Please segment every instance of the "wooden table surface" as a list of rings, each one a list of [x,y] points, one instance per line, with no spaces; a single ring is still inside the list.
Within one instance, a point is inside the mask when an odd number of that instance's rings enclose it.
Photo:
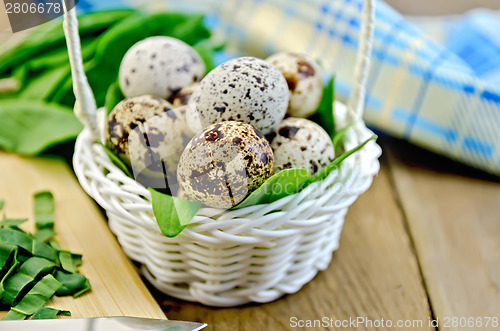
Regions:
[[[430,330],[429,320],[437,318],[441,324],[440,330],[500,330],[500,326],[492,328],[492,321],[485,327],[486,317],[500,318],[500,180],[427,152],[403,142],[383,137],[380,141],[384,151],[381,161],[382,167],[372,186],[349,210],[341,237],[339,250],[335,252],[329,268],[319,274],[298,293],[286,296],[274,302],[260,305],[254,304],[236,308],[210,308],[173,299],[152,289],[153,294],[170,319],[202,321],[209,323],[209,330],[292,330],[293,317],[303,321],[325,318],[343,321],[362,317],[374,321],[384,319],[393,322],[422,323],[422,328],[415,324],[407,330]],[[483,317],[483,327],[464,328],[456,327],[445,328],[444,324],[447,317]],[[389,327],[366,327],[363,323],[357,330],[389,330]],[[341,330],[356,329],[347,327]]]
[[[208,330],[292,330],[293,316],[300,320],[316,320],[324,318],[347,322],[361,318],[372,321],[355,328],[349,325],[341,330],[383,330],[396,329],[395,324],[401,321],[411,324],[406,330],[427,330],[436,329],[435,325],[429,326],[429,321],[439,319],[439,330],[499,330],[488,318],[500,318],[500,180],[435,155],[403,142],[384,137],[380,141],[384,151],[381,161],[381,170],[369,191],[362,195],[349,210],[341,238],[339,250],[335,252],[329,268],[319,274],[299,292],[267,304],[254,304],[236,308],[211,308],[171,298],[149,287],[169,319],[209,322]],[[459,13],[477,4],[499,9],[498,0],[449,0],[437,1],[425,0],[417,2],[388,0],[398,9],[411,14],[438,14]],[[453,317],[474,318],[475,326],[466,328],[453,326]],[[376,326],[384,318],[385,326]],[[387,327],[387,321],[392,321],[393,327]],[[477,327],[478,320],[482,322],[482,327]],[[444,326],[449,317],[449,327]],[[330,329],[322,327],[305,329]]]
[[[381,170],[370,189],[358,199],[348,212],[340,243],[328,269],[320,273],[299,292],[267,304],[252,304],[235,308],[212,308],[171,298],[150,287],[153,297],[144,292],[129,266],[123,261],[119,266],[125,271],[117,273],[104,264],[97,268],[96,263],[103,260],[98,250],[111,251],[117,243],[112,240],[104,221],[61,160],[25,159],[0,152],[0,196],[7,199],[7,213],[12,217],[26,216],[30,209],[26,204],[33,191],[48,187],[54,191],[59,204],[57,217],[67,222],[59,223],[58,229],[63,235],[65,247],[84,253],[87,261],[81,269],[92,279],[95,289],[78,301],[70,300],[54,302],[56,306],[74,305],[75,316],[100,316],[115,315],[120,311],[125,315],[158,316],[156,300],[169,319],[208,322],[210,330],[291,330],[295,320],[320,320],[324,318],[336,322],[366,319],[356,328],[350,324],[341,330],[387,330],[396,328],[369,326],[373,323],[412,323],[410,330],[430,330],[429,321],[437,319],[444,324],[449,317],[480,318],[484,326],[488,317],[500,318],[500,179],[479,172],[392,138],[380,138],[384,153],[381,159]],[[98,240],[98,245],[81,245],[88,235],[81,234],[78,227],[88,229],[102,228],[97,235],[109,238]],[[488,327],[467,329],[498,330],[490,319]],[[453,327],[439,327],[443,330],[459,330],[465,328]],[[122,259],[123,252],[116,251],[117,259]],[[70,216],[79,208],[78,218]]]

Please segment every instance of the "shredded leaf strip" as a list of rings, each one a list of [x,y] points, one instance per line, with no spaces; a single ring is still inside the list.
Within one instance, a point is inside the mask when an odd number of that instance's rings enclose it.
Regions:
[[[78,291],[74,293],[73,292],[73,297],[76,298],[80,296],[85,293],[91,289],[91,285],[89,280],[87,278],[83,287],[83,288]]]
[[[49,243],[49,245],[53,248],[58,251],[62,250],[62,248],[59,243],[55,240],[50,240]]]
[[[55,267],[54,263],[45,259],[37,257],[31,257],[21,265],[17,273],[8,279],[5,284],[5,292],[2,301],[7,304],[12,305],[16,303],[23,293],[27,292],[26,289],[30,287],[39,275],[45,274],[51,271]]]
[[[17,253],[17,249],[16,248],[17,246],[11,244],[5,243],[1,242],[3,243],[0,243],[0,274],[3,274],[3,270],[6,266],[8,261],[11,260],[12,253]]]
[[[4,317],[2,320],[23,320],[27,318],[28,316],[28,315],[12,310],[10,310]]]
[[[84,289],[85,289],[87,278],[79,273],[71,274],[58,270],[57,271],[55,277],[61,284],[62,286],[57,290],[56,295],[60,296],[73,295]]]
[[[70,311],[56,309],[48,307],[42,307],[33,315],[31,319],[33,320],[42,319],[53,319],[58,315],[62,315],[71,316],[71,315]]]
[[[10,228],[0,228],[0,242],[11,244],[21,247],[30,253],[32,251],[33,241],[26,233]]]
[[[47,244],[37,240],[33,240],[32,243],[33,243],[32,247],[31,252],[34,256],[42,257],[54,262],[57,264],[61,264],[60,263],[58,255],[58,251],[49,245]]]
[[[18,248],[17,245],[12,255],[12,262],[9,269],[7,270],[5,274],[2,278],[0,282],[0,305],[2,301],[3,300],[1,300],[5,294],[5,284],[6,280],[10,277],[10,275],[14,273],[17,268],[19,264],[17,257]]]
[[[55,293],[61,286],[61,283],[55,279],[52,275],[49,274],[43,277],[23,298],[15,307],[11,308],[11,310],[28,315],[32,315],[42,307]]]
[[[82,255],[80,254],[76,254],[72,253],[71,255],[73,262],[74,265],[78,267],[78,266],[82,265]]]
[[[34,194],[34,198],[35,220],[35,225],[38,229],[42,229],[47,228],[52,229],[54,226],[54,198],[51,192],[45,191]]]
[[[59,251],[59,258],[61,263],[61,267],[65,270],[71,273],[77,273],[78,271],[72,257],[72,254],[68,251],[63,250]]]
[[[51,229],[40,229],[42,230],[38,230],[33,236],[35,239],[41,242],[47,242],[55,236],[57,234]]]
[[[26,222],[29,219],[11,219],[5,218],[1,221],[0,222],[0,227],[16,227]]]

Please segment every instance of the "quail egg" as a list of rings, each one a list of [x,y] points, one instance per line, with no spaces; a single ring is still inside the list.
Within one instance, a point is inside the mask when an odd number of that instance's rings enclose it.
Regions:
[[[172,103],[174,107],[179,107],[187,105],[193,93],[197,87],[198,87],[199,83],[194,83],[190,85],[181,89],[180,91],[175,94],[172,100]]]
[[[272,150],[267,140],[259,131],[250,125],[244,123],[232,121],[227,121],[212,125],[203,130],[194,137],[186,147],[179,162],[177,176],[180,187],[184,194],[192,200],[214,208],[229,208],[239,203],[252,191],[259,187],[273,172],[274,159]]]
[[[313,176],[324,167],[328,165],[334,160],[335,154],[333,143],[326,131],[317,124],[307,119],[290,117],[281,122],[278,128],[268,136],[275,158],[275,172],[291,168],[302,168],[308,170]]]
[[[213,70],[202,80],[190,99],[189,112],[197,112],[202,128],[223,121],[236,121],[250,124],[264,134],[270,133],[284,117],[288,106],[289,96],[288,86],[282,73],[266,61],[252,57],[239,57],[226,62],[220,65]]]
[[[106,143],[123,161],[131,167],[137,180],[145,185],[153,187],[164,187],[171,183],[176,181],[176,167],[183,149],[194,135],[187,124],[185,115],[186,107],[174,109],[172,105],[161,98],[146,95],[126,99],[118,104],[108,116],[108,123],[106,133]]]
[[[183,88],[201,79],[205,73],[205,65],[198,53],[191,47],[185,43],[177,39],[163,36],[155,36],[140,41],[132,46],[125,55],[121,63],[119,71],[119,84],[123,93],[127,97],[139,96],[146,94],[155,95],[167,99]]]
[[[306,118],[313,114],[318,109],[323,93],[323,83],[319,67],[314,62],[303,55],[289,52],[282,52],[270,56],[267,60],[282,72],[287,82],[290,93],[290,99],[287,112],[289,116]]]

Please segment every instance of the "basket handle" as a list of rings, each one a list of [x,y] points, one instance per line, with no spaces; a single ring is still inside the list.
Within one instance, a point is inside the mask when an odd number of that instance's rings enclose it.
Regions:
[[[364,4],[363,8],[359,47],[357,52],[354,73],[354,81],[352,91],[347,105],[348,113],[347,123],[351,123],[357,131],[358,123],[362,123],[366,91],[366,84],[369,72],[374,30],[374,0],[364,0]]]
[[[78,21],[76,15],[76,6],[68,11],[66,5],[66,1],[62,1],[64,12],[64,17],[63,26],[67,44],[71,70],[72,74],[73,88],[76,100],[74,111],[76,116],[85,127],[90,130],[94,139],[102,138],[103,133],[99,130],[96,101],[85,74],[81,50],[80,40],[78,30]]]
[[[67,12],[65,2],[63,0],[64,10],[64,21],[63,25],[67,43],[72,74],[73,86],[76,102],[74,110],[77,117],[91,132],[92,136],[96,139],[102,139],[103,134],[99,128],[98,113],[95,99],[85,74],[82,58],[80,40],[78,32],[78,24],[75,7]],[[359,47],[357,53],[354,71],[355,78],[352,92],[348,101],[348,116],[347,123],[352,123],[355,129],[362,120],[365,96],[365,89],[370,63],[370,59],[373,39],[374,5],[374,0],[364,0]]]

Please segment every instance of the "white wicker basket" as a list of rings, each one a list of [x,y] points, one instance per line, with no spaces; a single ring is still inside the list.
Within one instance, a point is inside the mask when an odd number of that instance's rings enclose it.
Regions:
[[[142,264],[142,272],[153,285],[171,296],[212,306],[234,306],[250,302],[269,302],[287,293],[296,292],[329,264],[333,251],[337,249],[344,218],[348,208],[370,185],[379,168],[378,158],[381,153],[379,146],[371,140],[364,148],[347,159],[323,181],[311,184],[302,191],[269,204],[259,205],[228,211],[206,208],[200,210],[185,230],[176,238],[167,238],[161,234],[153,214],[150,193],[145,187],[128,177],[112,163],[97,140],[102,138],[102,112],[97,111],[93,96],[84,74],[75,14],[73,10],[66,13],[64,26],[68,44],[77,104],[75,112],[86,128],[77,139],[74,160],[74,169],[83,189],[105,209],[109,219],[109,225],[128,256]],[[360,44],[355,71],[356,82],[348,107],[336,102],[335,112],[338,128],[352,123],[345,139],[345,148],[350,149],[372,135],[361,119],[373,29],[373,0],[365,0]]]

